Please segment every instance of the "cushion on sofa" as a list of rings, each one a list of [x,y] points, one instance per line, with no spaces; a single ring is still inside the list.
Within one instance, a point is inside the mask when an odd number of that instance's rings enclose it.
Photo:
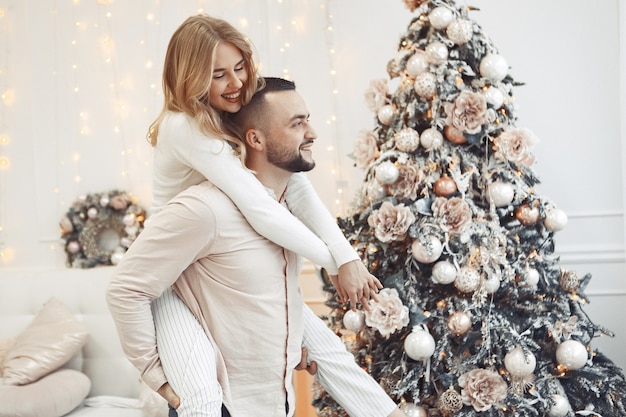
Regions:
[[[24,385],[0,385],[0,417],[60,417],[75,409],[87,396],[91,386],[89,378],[79,371],[68,369],[63,369],[53,372],[32,383]]]
[[[31,383],[59,368],[71,359],[82,347],[86,343],[89,332],[86,326],[76,319],[72,313],[62,302],[55,298],[50,298],[45,304],[26,329],[16,337],[13,346],[8,349],[0,367],[0,385],[19,385]]]

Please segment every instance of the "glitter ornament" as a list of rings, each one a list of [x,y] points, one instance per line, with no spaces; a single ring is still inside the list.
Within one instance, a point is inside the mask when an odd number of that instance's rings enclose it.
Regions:
[[[501,55],[489,53],[482,59],[479,68],[480,74],[484,77],[490,79],[491,81],[498,82],[505,78],[509,70],[507,61]]]
[[[375,172],[375,176],[378,181],[383,184],[392,184],[398,179],[399,173],[398,169],[393,162],[389,161],[385,161],[376,167]]]
[[[393,120],[395,115],[394,107],[388,104],[383,106],[378,110],[377,115],[378,118],[380,122],[384,125],[389,126]]]
[[[429,72],[424,72],[417,76],[414,82],[414,89],[418,96],[423,98],[430,99],[436,94],[436,76]]]
[[[403,407],[401,409],[407,417],[428,417],[428,413],[424,407],[416,405],[412,403],[408,403]]]
[[[433,185],[433,190],[436,195],[440,197],[446,197],[456,192],[457,190],[457,186],[454,180],[446,175],[444,175],[435,181]]]
[[[442,415],[446,417],[449,417],[455,414],[461,410],[463,406],[462,398],[460,394],[451,386],[441,394],[437,402],[437,406]]]
[[[444,43],[437,41],[431,43],[426,47],[425,51],[429,62],[433,64],[437,65],[441,64],[447,60],[448,56],[448,48]]]
[[[443,250],[443,246],[441,242],[437,237],[433,236],[428,236],[425,240],[428,242],[424,243],[419,239],[414,240],[411,247],[412,253],[413,258],[419,262],[427,264],[436,261],[441,255]]]
[[[448,329],[456,336],[459,336],[469,331],[472,326],[472,321],[470,317],[467,313],[463,312],[454,312],[448,317],[447,324]]]
[[[488,293],[486,294],[493,294],[499,289],[500,285],[500,279],[498,276],[494,275],[490,275],[483,281],[482,285],[483,289]]]
[[[456,19],[447,27],[446,32],[448,38],[457,45],[461,45],[466,43],[472,39],[473,33],[473,25],[471,21],[464,19]]]
[[[524,352],[522,348],[518,346],[505,355],[504,362],[505,367],[512,376],[519,377],[523,377],[531,374],[534,372],[536,365],[536,357],[530,352]]]
[[[561,230],[565,228],[568,222],[568,217],[566,213],[562,210],[558,209],[553,209],[549,211],[544,220],[544,225],[547,230],[556,232]]]
[[[342,320],[345,328],[348,330],[356,332],[364,328],[365,326],[365,316],[363,312],[358,310],[356,311],[348,310],[344,315]]]
[[[560,364],[564,366],[569,370],[576,370],[582,368],[586,363],[588,359],[588,352],[583,344],[575,340],[567,340],[558,345],[556,352],[556,361]]]
[[[435,350],[436,345],[434,339],[429,332],[419,328],[413,328],[412,332],[407,336],[404,342],[404,350],[411,359],[418,361],[426,360],[431,357]]]
[[[513,201],[514,197],[514,187],[509,183],[500,181],[496,181],[490,184],[489,184],[487,193],[490,201],[492,203],[497,207],[504,207],[509,205]]]
[[[559,394],[555,394],[551,397],[554,403],[548,411],[548,417],[565,417],[571,410],[571,406],[567,398]]]
[[[534,225],[539,219],[540,215],[539,211],[536,207],[532,207],[528,204],[523,204],[517,208],[515,215],[521,224],[528,226]]]
[[[431,150],[438,149],[443,143],[443,135],[435,128],[428,128],[423,131],[420,136],[420,144],[427,150]]]
[[[454,17],[454,12],[449,8],[444,6],[440,6],[435,8],[429,13],[428,18],[431,24],[434,28],[439,30],[444,29],[453,21]]]
[[[564,290],[568,292],[576,292],[578,289],[580,284],[580,280],[576,272],[567,270],[562,270],[559,279],[559,284],[562,288]]]
[[[540,278],[540,275],[538,271],[534,268],[527,268],[524,275],[524,280],[523,282],[524,286],[531,288],[536,289]]]
[[[467,140],[462,131],[454,127],[447,125],[444,129],[444,134],[446,138],[447,139],[451,142],[457,144],[462,144],[468,141]]]
[[[487,102],[493,106],[496,109],[500,108],[504,102],[504,96],[500,89],[493,86],[491,86],[483,93]]]
[[[411,128],[404,128],[396,135],[395,140],[396,148],[401,151],[409,153],[415,151],[419,147],[420,139],[419,133],[415,130]]]
[[[431,278],[434,283],[439,284],[449,284],[453,282],[456,278],[457,270],[455,265],[447,261],[439,261],[433,266]]]
[[[415,51],[415,52],[407,62],[406,66],[406,70],[409,75],[414,78],[418,75],[428,70],[429,64],[428,58],[424,50],[419,49]]]
[[[470,293],[476,291],[479,287],[481,283],[480,275],[474,268],[468,267],[462,267],[458,272],[456,278],[454,282],[456,288],[460,291],[464,293]]]

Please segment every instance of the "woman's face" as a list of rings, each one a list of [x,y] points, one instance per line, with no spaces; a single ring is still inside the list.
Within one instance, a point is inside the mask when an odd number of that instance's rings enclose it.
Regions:
[[[235,113],[239,111],[241,107],[241,91],[248,78],[248,74],[244,65],[244,61],[242,53],[237,47],[230,43],[222,43],[217,46],[215,59],[215,63],[209,93],[210,105],[217,110],[231,113]]]

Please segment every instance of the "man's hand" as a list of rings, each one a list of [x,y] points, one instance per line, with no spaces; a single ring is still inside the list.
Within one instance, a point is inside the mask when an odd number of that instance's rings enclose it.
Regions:
[[[368,301],[371,298],[378,302],[377,291],[383,287],[379,280],[368,271],[359,259],[340,265],[337,276],[333,275],[330,276],[339,296],[339,300],[344,303],[349,301],[352,310],[356,310],[357,303],[361,303],[364,309],[370,310]]]
[[[308,353],[307,349],[303,347],[302,350],[301,360],[299,364],[297,365],[295,369],[298,370],[306,370],[310,375],[314,375],[317,371],[317,363],[313,361],[312,362],[308,362]]]
[[[177,408],[180,406],[180,399],[168,383],[167,382],[161,386],[156,392],[163,397],[172,407]]]

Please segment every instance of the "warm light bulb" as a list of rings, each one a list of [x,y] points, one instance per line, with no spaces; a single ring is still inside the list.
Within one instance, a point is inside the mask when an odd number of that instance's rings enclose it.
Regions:
[[[5,157],[0,157],[0,169],[8,169],[10,165],[10,162],[9,158]]]

